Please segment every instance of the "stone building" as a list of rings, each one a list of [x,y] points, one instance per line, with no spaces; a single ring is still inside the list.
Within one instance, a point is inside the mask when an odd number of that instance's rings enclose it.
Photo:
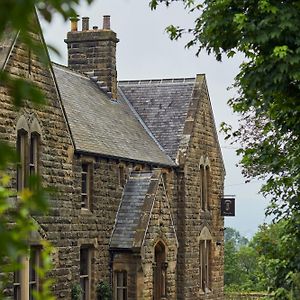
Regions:
[[[53,269],[49,276],[55,279],[53,289],[57,299],[71,299],[72,285],[80,284],[84,292],[83,299],[97,299],[97,287],[101,281],[111,285],[114,300],[206,299],[223,300],[223,219],[220,212],[220,200],[223,194],[224,168],[206,83],[205,76],[200,74],[193,78],[180,78],[117,82],[116,55],[117,35],[110,28],[110,19],[105,15],[102,29],[89,28],[89,18],[82,18],[82,30],[78,31],[77,20],[72,20],[71,29],[65,40],[68,48],[68,67],[52,63],[45,65],[19,42],[18,34],[6,33],[0,43],[0,68],[15,76],[27,78],[43,90],[47,99],[47,105],[38,108],[27,102],[19,112],[14,109],[8,88],[0,86],[0,138],[15,146],[20,156],[19,168],[10,170],[12,178],[11,188],[20,191],[26,184],[27,174],[38,173],[45,187],[55,187],[57,193],[49,198],[50,210],[46,216],[32,216],[41,228],[28,243],[32,254],[29,258],[22,258],[24,269],[16,274],[8,290],[8,295],[21,300],[31,299],[31,291],[38,288],[39,280],[33,266],[38,262],[43,238],[50,241],[56,249],[52,255]],[[44,45],[42,33],[40,29],[31,34],[40,43]]]

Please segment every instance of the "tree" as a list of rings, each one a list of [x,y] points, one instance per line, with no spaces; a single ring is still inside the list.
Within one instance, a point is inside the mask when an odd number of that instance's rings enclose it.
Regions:
[[[254,248],[250,246],[248,239],[242,236],[241,236],[239,232],[232,228],[226,228],[225,235],[224,256],[224,279],[225,289],[228,291],[234,291],[238,292],[247,291],[261,291],[265,290],[265,287],[261,285],[258,279],[259,277],[257,276],[259,271],[258,266],[259,259],[258,252]]]
[[[199,15],[195,20],[195,27],[187,30],[171,25],[167,29],[172,39],[178,39],[185,33],[193,35],[187,47],[194,45],[198,46],[199,51],[203,49],[215,55],[216,59],[220,61],[224,55],[231,57],[240,51],[246,59],[240,66],[240,70],[235,79],[234,86],[238,91],[237,97],[229,100],[229,104],[240,117],[240,125],[238,130],[233,130],[230,126],[223,124],[223,130],[233,142],[238,142],[241,146],[237,153],[243,156],[240,163],[243,168],[244,175],[249,179],[256,177],[266,181],[260,192],[271,195],[271,202],[266,214],[273,214],[276,220],[285,219],[285,230],[284,237],[286,241],[283,245],[286,251],[283,255],[284,265],[281,269],[281,273],[274,274],[275,278],[270,289],[275,292],[276,299],[289,299],[295,282],[300,275],[300,257],[297,250],[300,243],[300,197],[299,193],[300,179],[300,100],[300,1],[294,0],[279,1],[275,0],[251,0],[247,1],[233,0],[182,0],[188,11],[198,11]],[[160,2],[170,5],[173,0],[151,0],[150,5],[154,10]]]
[[[45,213],[47,208],[46,191],[42,188],[38,177],[32,176],[28,179],[30,185],[17,195],[19,200],[16,208],[8,198],[15,196],[11,190],[10,178],[5,170],[18,162],[18,158],[14,148],[7,144],[6,142],[0,141],[0,299],[4,299],[4,291],[7,279],[7,274],[22,267],[17,263],[18,257],[28,255],[27,241],[31,231],[37,230],[37,225],[30,216],[34,213]],[[28,50],[38,57],[40,61],[46,65],[50,62],[42,45],[38,44],[31,34],[32,30],[36,30],[35,26],[36,10],[41,17],[50,22],[54,13],[58,13],[66,19],[77,15],[74,8],[79,2],[79,0],[51,0],[47,1],[33,0],[26,1],[2,0],[0,3],[0,42],[9,35],[18,33],[18,41],[26,46]],[[11,76],[3,70],[1,65],[0,70],[0,88],[4,87],[8,89],[13,102],[18,110],[23,104],[23,99],[29,100],[35,104],[45,103],[45,98],[41,91],[31,82],[23,78]],[[49,257],[51,250],[51,246],[44,242],[44,250],[42,254],[43,263],[43,267],[37,270],[41,279],[46,278],[46,272],[51,268]],[[49,290],[51,281],[47,280],[43,280],[41,292],[35,294],[36,299],[48,300],[53,299]],[[93,0],[86,0],[90,4]]]

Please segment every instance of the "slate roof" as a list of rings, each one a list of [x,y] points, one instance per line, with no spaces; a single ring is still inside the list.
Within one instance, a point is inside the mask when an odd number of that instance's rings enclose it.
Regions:
[[[132,172],[125,186],[121,203],[117,216],[117,219],[110,243],[110,247],[112,248],[131,249],[133,246],[135,233],[138,226],[144,203],[146,194],[149,188],[150,182],[151,182],[152,172]]]
[[[135,115],[125,101],[113,101],[91,80],[88,77],[72,71],[65,67],[53,63],[53,68],[61,97],[75,145],[76,150],[109,156],[145,162],[149,162],[162,165],[174,165],[174,162],[163,152],[158,143],[153,140]]]
[[[181,79],[146,80],[136,81],[119,81],[118,85],[124,97],[126,97],[136,111],[158,141],[168,155],[175,161],[180,141],[182,136],[184,125],[187,115],[188,110],[192,97],[193,90],[195,82],[195,78],[185,78]]]

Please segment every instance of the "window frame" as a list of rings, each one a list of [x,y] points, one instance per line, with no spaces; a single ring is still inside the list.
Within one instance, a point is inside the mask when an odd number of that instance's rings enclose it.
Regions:
[[[124,188],[127,180],[126,168],[125,165],[121,164],[119,164],[118,167],[118,182],[120,187],[123,188]]]
[[[208,228],[207,227],[203,227],[198,241],[199,243],[199,282],[200,288],[203,293],[206,293],[211,291],[212,275],[211,266],[212,268],[212,237]]]
[[[17,133],[17,137],[16,146],[18,157],[19,160],[17,164],[16,184],[16,188],[18,192],[21,192],[27,185],[28,166],[28,132],[23,129],[19,129]]]
[[[39,134],[36,132],[32,132],[30,136],[29,155],[29,174],[32,175],[38,175],[39,173],[40,152],[40,134]]]
[[[41,256],[42,246],[38,245],[32,245],[29,249],[29,256],[24,256],[19,259],[22,268],[14,272],[13,293],[13,300],[21,300],[25,299],[34,300],[32,291],[36,290],[40,290],[41,283],[40,280],[37,269],[41,266]],[[32,274],[34,274],[34,280],[32,280]],[[32,259],[34,256],[34,263],[32,263]],[[32,256],[33,252],[36,255]]]
[[[127,300],[128,298],[128,272],[125,270],[115,270],[114,273],[114,300]],[[119,283],[119,275],[122,275],[122,281],[121,285],[117,284]],[[119,291],[123,291],[121,293],[121,297],[119,297]]]
[[[203,211],[209,211],[210,209],[209,192],[210,194],[210,168],[208,164],[200,164],[199,168],[200,170],[200,209]]]
[[[91,295],[91,255],[92,255],[91,251],[92,251],[90,246],[81,246],[80,249],[80,266],[79,271],[80,285],[83,291],[83,296],[82,300],[89,300]],[[83,265],[82,265],[85,260],[87,266],[83,267]],[[82,273],[82,269],[84,269],[86,268],[85,272]],[[83,260],[83,252],[85,257]]]
[[[86,210],[92,210],[92,200],[93,180],[93,166],[92,162],[84,161],[82,161],[81,164],[81,209]],[[83,179],[85,177],[85,182],[83,185]]]

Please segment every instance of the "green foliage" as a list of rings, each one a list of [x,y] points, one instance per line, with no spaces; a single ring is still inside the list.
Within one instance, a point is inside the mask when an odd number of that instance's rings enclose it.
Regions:
[[[271,197],[271,202],[266,214],[273,214],[276,220],[285,219],[285,227],[282,259],[270,287],[278,299],[289,299],[294,287],[294,282],[300,271],[300,258],[297,252],[300,244],[300,197],[299,193],[300,179],[300,47],[300,0],[277,1],[273,0],[251,0],[247,1],[231,0],[198,0],[190,1],[182,0],[188,11],[199,11],[199,15],[195,18],[194,28],[187,30],[174,26],[166,28],[172,39],[180,38],[184,33],[191,34],[191,38],[186,47],[198,46],[199,51],[204,50],[214,55],[220,62],[223,56],[231,57],[239,52],[243,54],[245,58],[235,79],[234,87],[238,90],[237,96],[229,101],[229,105],[240,117],[239,128],[235,131],[223,125],[227,137],[241,146],[237,153],[242,156],[240,164],[247,179],[256,177],[265,181],[260,192]],[[160,2],[169,5],[173,0],[151,0],[151,8],[155,9]]]
[[[98,284],[97,289],[98,299],[101,300],[111,300],[112,298],[112,292],[110,284],[104,281],[102,281]]]
[[[245,237],[241,236],[239,232],[231,228],[226,228],[225,234],[224,265],[224,277],[225,289],[230,292],[235,291],[239,292],[250,291],[263,291],[267,289],[262,285],[260,281],[258,276],[259,270],[258,265],[259,257],[257,252],[254,248],[249,245],[249,241]]]
[[[1,272],[0,289],[0,299],[4,299],[4,292],[5,286],[9,281],[8,276],[9,272],[17,271],[22,267],[18,262],[19,258],[28,254],[28,246],[27,241],[30,233],[39,230],[38,223],[34,220],[33,215],[42,214],[47,211],[47,191],[41,188],[40,178],[32,176],[29,179],[29,185],[19,194],[14,193],[11,188],[12,186],[9,176],[10,172],[4,170],[8,169],[16,168],[17,158],[14,148],[7,144],[6,142],[0,141],[0,268]],[[36,38],[34,34],[39,33],[39,23],[37,25],[36,12],[50,23],[53,13],[57,13],[65,18],[74,17],[76,14],[74,7],[79,4],[79,0],[51,0],[47,1],[33,0],[24,1],[6,0],[0,1],[0,41],[6,38],[16,38],[46,67],[48,67],[49,61],[48,53],[43,44]],[[28,102],[27,101],[31,102],[35,105],[46,104],[45,97],[42,91],[30,81],[26,78],[12,76],[3,70],[0,65],[0,79],[1,87],[6,87],[17,110]],[[42,267],[36,270],[42,283],[40,291],[34,294],[35,299],[40,300],[52,300],[54,299],[50,292],[52,281],[47,278],[47,273],[51,268],[51,263],[50,254],[52,250],[51,246],[46,242],[42,240]],[[90,4],[93,0],[86,0]]]
[[[71,292],[71,299],[74,300],[78,300],[82,299],[83,291],[79,283],[75,283],[77,284],[73,284]]]

